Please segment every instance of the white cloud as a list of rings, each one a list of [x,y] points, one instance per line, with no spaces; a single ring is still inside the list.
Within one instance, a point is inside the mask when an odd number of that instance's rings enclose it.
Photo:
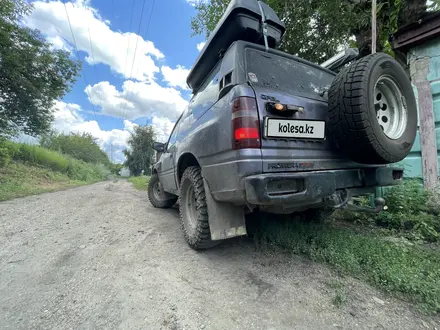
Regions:
[[[164,78],[164,81],[168,83],[169,86],[175,87],[179,87],[183,89],[189,89],[186,82],[186,79],[188,75],[190,70],[185,68],[185,67],[178,65],[177,66],[174,70],[168,66],[162,66],[161,69],[162,74]]]
[[[185,108],[188,103],[182,96],[178,90],[168,87],[163,87],[153,81],[147,82],[136,82],[128,80],[123,83],[122,87],[122,91],[118,91],[115,86],[111,85],[108,81],[104,81],[91,86],[87,86],[85,90],[91,103],[102,108],[102,113],[125,118],[132,120],[143,117],[147,117],[154,116],[167,118],[171,120],[175,120]]]
[[[205,42],[201,42],[197,44],[197,47],[198,51],[201,51],[205,45],[207,43]]]
[[[206,3],[209,0],[186,0],[186,2],[192,6],[194,6],[199,3],[202,2]]]
[[[89,6],[89,1],[77,0],[73,2],[66,2],[66,6],[78,49],[87,53],[86,62],[90,64],[99,63],[109,65],[111,69],[125,77],[140,80],[148,80],[153,78],[155,73],[159,71],[151,56],[157,59],[164,59],[164,54],[154,46],[153,42],[146,40],[134,33],[129,32],[125,33],[112,31],[109,26],[110,22],[102,18],[97,10]],[[63,2],[59,1],[33,1],[34,9],[30,16],[26,18],[25,24],[30,27],[38,29],[47,36],[49,40],[53,42],[55,47],[65,48],[66,39],[73,46],[73,40]],[[93,58],[89,35],[93,45]],[[137,50],[135,55],[135,46],[138,38]]]
[[[89,101],[93,104],[101,107],[103,113],[114,116],[119,117],[125,117],[127,112],[131,113],[134,108],[134,104],[125,99],[123,93],[119,93],[115,86],[111,85],[108,81],[104,81],[99,83],[92,86],[88,85],[85,90],[85,91],[88,96]],[[140,117],[141,116],[134,116],[133,119]]]
[[[53,48],[57,49],[61,49],[72,52],[73,50],[68,43],[66,43],[64,39],[63,39],[59,36],[51,36],[46,39],[51,43]]]
[[[128,120],[124,120],[123,123],[124,125],[124,129],[131,133],[133,132],[135,127],[138,126],[138,125]]]
[[[175,123],[166,118],[161,117],[153,116],[152,121],[152,126],[154,127],[156,135],[156,140],[159,142],[167,142]]]

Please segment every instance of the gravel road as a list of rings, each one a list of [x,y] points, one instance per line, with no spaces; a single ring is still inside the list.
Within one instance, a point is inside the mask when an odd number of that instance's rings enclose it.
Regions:
[[[163,210],[153,208],[148,202],[145,192],[135,190],[127,181],[103,183],[0,203],[0,329],[266,329],[429,329],[440,328],[438,319],[421,316],[408,304],[391,298],[354,279],[340,277],[332,270],[299,257],[273,253],[255,251],[252,241],[246,238],[232,240],[212,250],[201,252],[192,251],[186,244],[181,233],[177,209]],[[342,307],[335,307],[334,299],[346,300]]]

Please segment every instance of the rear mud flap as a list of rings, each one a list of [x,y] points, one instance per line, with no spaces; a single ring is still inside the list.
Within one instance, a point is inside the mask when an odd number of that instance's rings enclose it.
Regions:
[[[206,180],[204,178],[204,186],[205,190],[211,236],[211,240],[221,240],[238,236],[246,235],[247,234],[245,222],[244,210],[230,203],[219,203],[214,200]]]

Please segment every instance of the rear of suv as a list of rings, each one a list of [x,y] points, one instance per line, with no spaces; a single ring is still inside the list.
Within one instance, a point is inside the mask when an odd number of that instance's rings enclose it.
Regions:
[[[192,248],[201,249],[213,246],[223,239],[246,234],[245,213],[259,211],[278,213],[306,212],[309,216],[320,219],[336,208],[350,208],[350,197],[372,193],[375,187],[400,184],[404,170],[383,165],[402,160],[410,150],[415,137],[416,115],[415,99],[408,79],[402,68],[390,57],[384,54],[377,54],[355,61],[337,72],[274,49],[279,42],[284,31],[283,25],[268,6],[258,1],[237,0],[232,2],[199,56],[187,80],[194,94],[187,108],[178,119],[167,143],[154,143],[154,149],[162,154],[154,167],[148,190],[150,202],[156,207],[171,207],[179,199],[180,216],[186,240]],[[379,211],[384,203],[378,198],[375,211]]]

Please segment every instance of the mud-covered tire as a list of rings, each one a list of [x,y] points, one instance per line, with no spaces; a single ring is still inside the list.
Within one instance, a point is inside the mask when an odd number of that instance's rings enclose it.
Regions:
[[[179,207],[182,229],[186,240],[190,247],[196,250],[207,249],[219,244],[219,241],[212,241],[210,232],[208,211],[204,186],[204,183],[200,167],[196,166],[191,166],[185,170],[181,180],[180,188]]]
[[[314,209],[309,209],[304,212],[303,215],[305,221],[319,224],[323,224],[328,223],[331,221],[333,213],[334,213],[334,209],[326,208],[316,208]]]
[[[332,83],[329,92],[328,136],[336,142],[337,146],[345,151],[351,159],[359,163],[370,164],[386,164],[400,161],[407,156],[415,140],[417,125],[417,107],[412,87],[409,79],[401,65],[390,56],[382,53],[376,53],[360,59],[340,71]]]
[[[165,192],[160,192],[160,187],[158,186],[160,183],[159,178],[157,172],[150,177],[148,184],[148,198],[150,202],[154,207],[159,208],[169,208],[173,206],[176,202],[179,197],[172,195]]]

